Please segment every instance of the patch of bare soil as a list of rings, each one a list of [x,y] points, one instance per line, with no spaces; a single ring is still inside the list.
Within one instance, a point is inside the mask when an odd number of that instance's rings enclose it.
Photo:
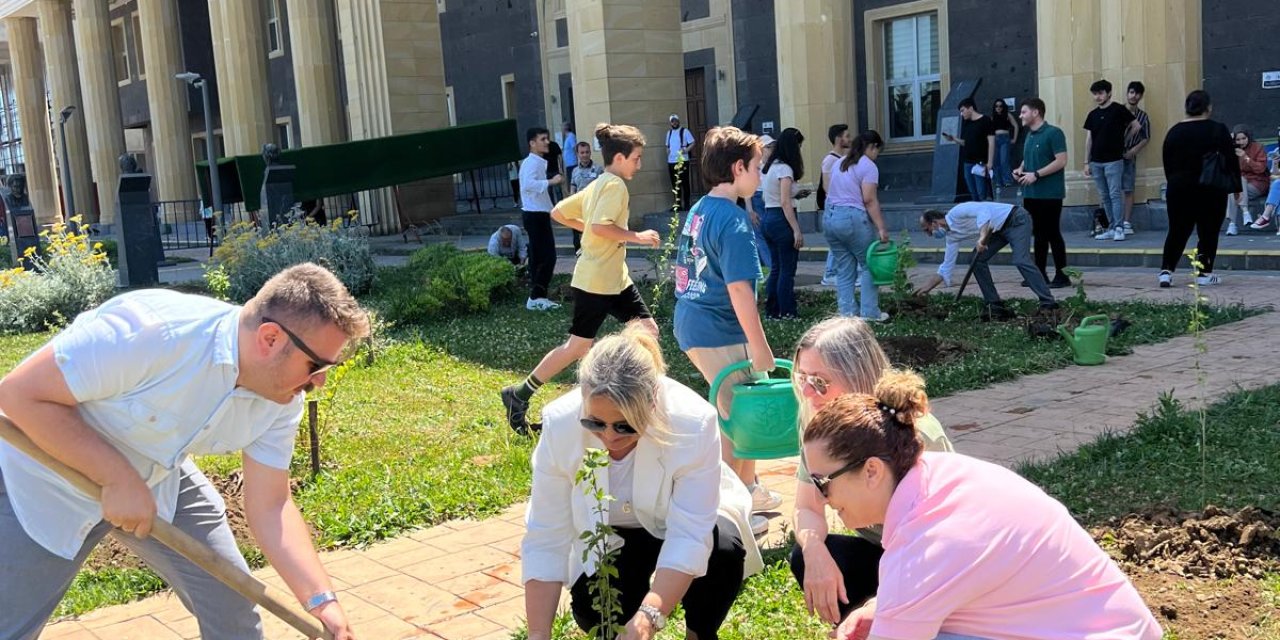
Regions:
[[[943,305],[931,304],[928,298],[913,296],[908,296],[900,298],[886,296],[882,301],[882,308],[894,317],[914,317],[928,319],[944,320],[950,318],[951,310]]]
[[[1181,640],[1193,638],[1214,639],[1260,638],[1275,630],[1275,622],[1267,620],[1271,605],[1259,579],[1280,569],[1280,514],[1250,506],[1233,513],[1211,506],[1199,513],[1179,513],[1168,509],[1128,515],[1090,531],[1130,577],[1157,618]]]
[[[224,499],[228,521],[236,539],[242,546],[252,544],[252,538],[244,514],[242,492],[242,472],[237,470],[225,477],[208,475],[210,481]],[[139,568],[146,566],[141,559],[116,539],[114,535],[108,535],[87,558],[83,568],[87,570],[96,570],[106,568]]]
[[[963,355],[969,349],[958,343],[926,337],[908,336],[881,336],[876,338],[893,364],[916,369],[953,360]]]

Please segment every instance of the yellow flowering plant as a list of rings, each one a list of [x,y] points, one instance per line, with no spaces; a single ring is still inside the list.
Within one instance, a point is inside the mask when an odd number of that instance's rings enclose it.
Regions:
[[[19,265],[0,271],[0,333],[40,331],[63,324],[82,312],[100,304],[115,293],[116,277],[102,243],[93,241],[87,234],[71,230],[80,227],[80,217],[72,218],[74,228],[60,221],[41,233],[41,249],[29,248],[23,257],[30,268]]]

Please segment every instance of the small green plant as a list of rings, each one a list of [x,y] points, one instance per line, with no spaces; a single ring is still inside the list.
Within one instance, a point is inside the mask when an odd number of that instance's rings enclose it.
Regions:
[[[910,270],[916,266],[918,262],[911,247],[910,234],[904,229],[899,244],[891,293],[892,298],[898,301],[906,300],[913,294],[914,289],[909,276]]]
[[[1196,373],[1196,379],[1202,401],[1198,410],[1199,426],[1200,472],[1201,506],[1208,506],[1207,436],[1207,409],[1204,401],[1207,397],[1207,374],[1202,366],[1201,357],[1208,353],[1208,345],[1204,336],[1208,315],[1203,306],[1207,301],[1200,288],[1199,279],[1203,272],[1204,265],[1200,260],[1195,249],[1186,253],[1192,266],[1193,277],[1189,286],[1192,292],[1192,300],[1187,330],[1192,334],[1195,356],[1193,367]]]
[[[1084,273],[1078,269],[1069,267],[1063,270],[1075,287],[1075,293],[1064,301],[1065,306],[1074,312],[1083,312],[1085,304],[1087,300],[1087,295],[1084,284]]]
[[[230,279],[225,266],[219,264],[217,265],[206,265],[204,268],[203,278],[205,282],[207,290],[210,296],[223,301],[228,301],[230,293]]]
[[[9,244],[9,240],[7,236],[0,236],[0,270],[7,270],[15,267]]]
[[[387,320],[393,323],[420,323],[432,318],[463,315],[486,311],[497,296],[513,288],[516,282],[516,268],[507,260],[478,252],[464,252],[451,245],[439,244],[420,250],[413,255],[405,267],[386,272],[381,276],[377,287],[383,300]]]
[[[667,231],[659,252],[647,254],[653,265],[655,275],[650,304],[656,309],[663,306],[659,303],[673,295],[672,284],[672,256],[677,249],[677,244],[680,240],[680,226],[682,218],[680,207],[680,192],[686,159],[681,155],[676,164],[672,189],[673,199]]]
[[[597,640],[612,640],[625,630],[625,626],[617,623],[617,619],[622,613],[619,590],[612,584],[619,576],[615,563],[617,551],[610,549],[610,541],[615,532],[608,523],[608,506],[614,499],[600,487],[597,477],[598,470],[607,470],[610,463],[608,453],[603,449],[590,448],[584,455],[582,464],[575,476],[575,484],[581,486],[584,493],[593,503],[593,511],[596,517],[595,528],[581,532],[581,538],[586,544],[582,559],[584,564],[589,564],[593,555],[598,558],[595,574],[591,577],[588,588],[592,596],[592,606],[599,615],[601,622],[588,631],[588,635]]]

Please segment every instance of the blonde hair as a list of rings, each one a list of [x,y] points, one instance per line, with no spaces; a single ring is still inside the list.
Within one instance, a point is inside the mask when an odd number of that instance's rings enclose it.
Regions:
[[[369,336],[370,326],[369,316],[338,278],[326,268],[309,262],[287,268],[269,279],[252,299],[245,304],[246,317],[259,325],[264,317],[287,322],[300,329],[333,322],[351,341]]]
[[[929,411],[923,378],[911,371],[890,369],[883,374],[871,393],[846,393],[822,408],[804,430],[803,442],[824,442],[827,455],[844,464],[875,457],[883,459],[899,481],[915,465],[924,449],[923,443],[916,429],[916,422]]]
[[[615,404],[631,426],[640,434],[662,442],[670,432],[669,421],[662,391],[662,380],[666,372],[666,366],[656,337],[638,321],[633,321],[621,332],[599,339],[579,364],[578,380],[584,399],[597,396],[605,397]]]
[[[798,361],[801,352],[812,350],[830,371],[835,379],[828,381],[837,384],[849,393],[871,394],[884,373],[891,365],[887,356],[875,337],[870,325],[860,318],[839,316],[822,321],[808,330],[797,342],[793,360]],[[796,384],[795,389],[800,405],[800,423],[802,428],[812,420],[814,412],[801,395],[801,386]]]

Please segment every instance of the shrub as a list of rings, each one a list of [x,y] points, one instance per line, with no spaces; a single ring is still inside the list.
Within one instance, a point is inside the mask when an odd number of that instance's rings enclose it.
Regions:
[[[228,229],[226,238],[215,252],[216,266],[222,268],[227,279],[225,294],[229,300],[241,303],[252,297],[268,279],[288,267],[306,262],[315,262],[331,270],[353,295],[361,295],[369,290],[375,274],[375,265],[367,240],[337,221],[327,226],[300,221],[278,226],[262,234],[249,222],[236,223]]]
[[[496,295],[511,289],[516,280],[515,267],[508,260],[477,252],[463,252],[451,245],[440,244],[420,250],[411,257],[407,266],[386,272],[379,285],[383,292],[388,320],[397,323],[417,323],[436,317],[487,311]]]
[[[35,332],[62,325],[79,314],[100,304],[115,293],[116,278],[100,243],[89,244],[89,236],[70,232],[66,225],[60,223],[41,233],[43,252],[28,251],[27,257],[34,267],[32,271],[19,266],[0,271],[0,333]]]
[[[10,251],[9,240],[7,236],[0,236],[0,270],[5,270],[10,269],[15,266]]]

